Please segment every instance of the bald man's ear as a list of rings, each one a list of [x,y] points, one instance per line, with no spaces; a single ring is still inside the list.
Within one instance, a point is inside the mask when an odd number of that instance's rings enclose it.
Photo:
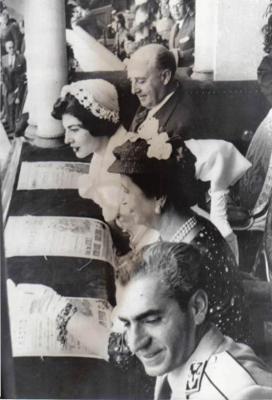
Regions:
[[[164,69],[166,70],[161,71],[161,78],[162,82],[165,86],[171,81],[172,77],[172,72],[168,69]]]
[[[189,301],[189,306],[192,311],[194,319],[196,325],[201,325],[206,320],[208,309],[208,298],[207,294],[204,290],[200,289],[199,288],[192,296]]]

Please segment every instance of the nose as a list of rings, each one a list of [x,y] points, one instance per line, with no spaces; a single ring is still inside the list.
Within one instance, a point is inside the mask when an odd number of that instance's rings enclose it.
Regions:
[[[72,136],[69,132],[70,131],[65,131],[65,136],[64,140],[65,144],[69,144],[73,141]]]
[[[132,353],[136,353],[147,348],[150,344],[151,343],[151,339],[148,334],[143,330],[145,329],[138,327],[140,326],[131,326],[129,330],[128,330],[126,334],[129,347]]]
[[[131,90],[132,94],[137,94],[139,92],[139,88],[135,79],[132,79],[131,82]]]

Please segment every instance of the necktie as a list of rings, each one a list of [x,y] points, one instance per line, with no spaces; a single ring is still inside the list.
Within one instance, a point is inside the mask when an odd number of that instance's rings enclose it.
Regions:
[[[9,66],[12,67],[13,67],[14,63],[14,56],[10,56],[9,61]]]
[[[135,116],[133,123],[133,131],[136,132],[139,127],[143,122],[146,118],[149,110],[145,108],[141,108],[143,109],[139,110]]]
[[[172,391],[167,378],[166,376],[162,385],[159,396],[159,400],[169,400],[171,399]]]

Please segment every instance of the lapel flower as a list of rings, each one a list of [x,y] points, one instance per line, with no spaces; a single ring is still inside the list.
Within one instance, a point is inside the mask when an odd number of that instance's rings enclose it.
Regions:
[[[147,158],[155,158],[159,160],[167,160],[171,156],[172,150],[172,146],[169,142],[169,137],[167,132],[159,132],[159,120],[153,117],[152,118],[144,122],[140,128],[137,133],[131,132],[127,132],[125,138],[133,143],[137,141],[137,139],[144,139],[149,145],[147,153]]]
[[[169,137],[167,132],[159,132],[160,130],[159,124],[159,120],[153,117],[145,123],[144,123],[138,133],[138,137],[142,138],[142,139],[146,140],[149,146],[147,153],[147,157],[151,158],[155,158],[159,160],[167,160],[171,156],[172,150],[172,146],[169,142]]]
[[[151,158],[153,157],[159,160],[167,160],[171,156],[172,150],[172,145],[169,143],[167,143],[169,139],[167,132],[163,132],[159,134],[158,134],[154,137],[152,139],[149,143],[150,145],[147,152],[147,157]]]

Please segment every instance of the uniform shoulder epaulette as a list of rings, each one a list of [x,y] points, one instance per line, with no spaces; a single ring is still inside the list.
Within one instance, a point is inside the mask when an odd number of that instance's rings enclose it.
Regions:
[[[255,381],[248,371],[229,353],[225,351],[221,353],[213,355],[207,362],[195,362],[190,365],[188,378],[186,384],[186,399],[197,398],[199,397],[193,395],[198,393],[202,395],[205,394],[205,398],[214,399],[227,399],[232,398],[234,394],[249,386],[254,385]]]

